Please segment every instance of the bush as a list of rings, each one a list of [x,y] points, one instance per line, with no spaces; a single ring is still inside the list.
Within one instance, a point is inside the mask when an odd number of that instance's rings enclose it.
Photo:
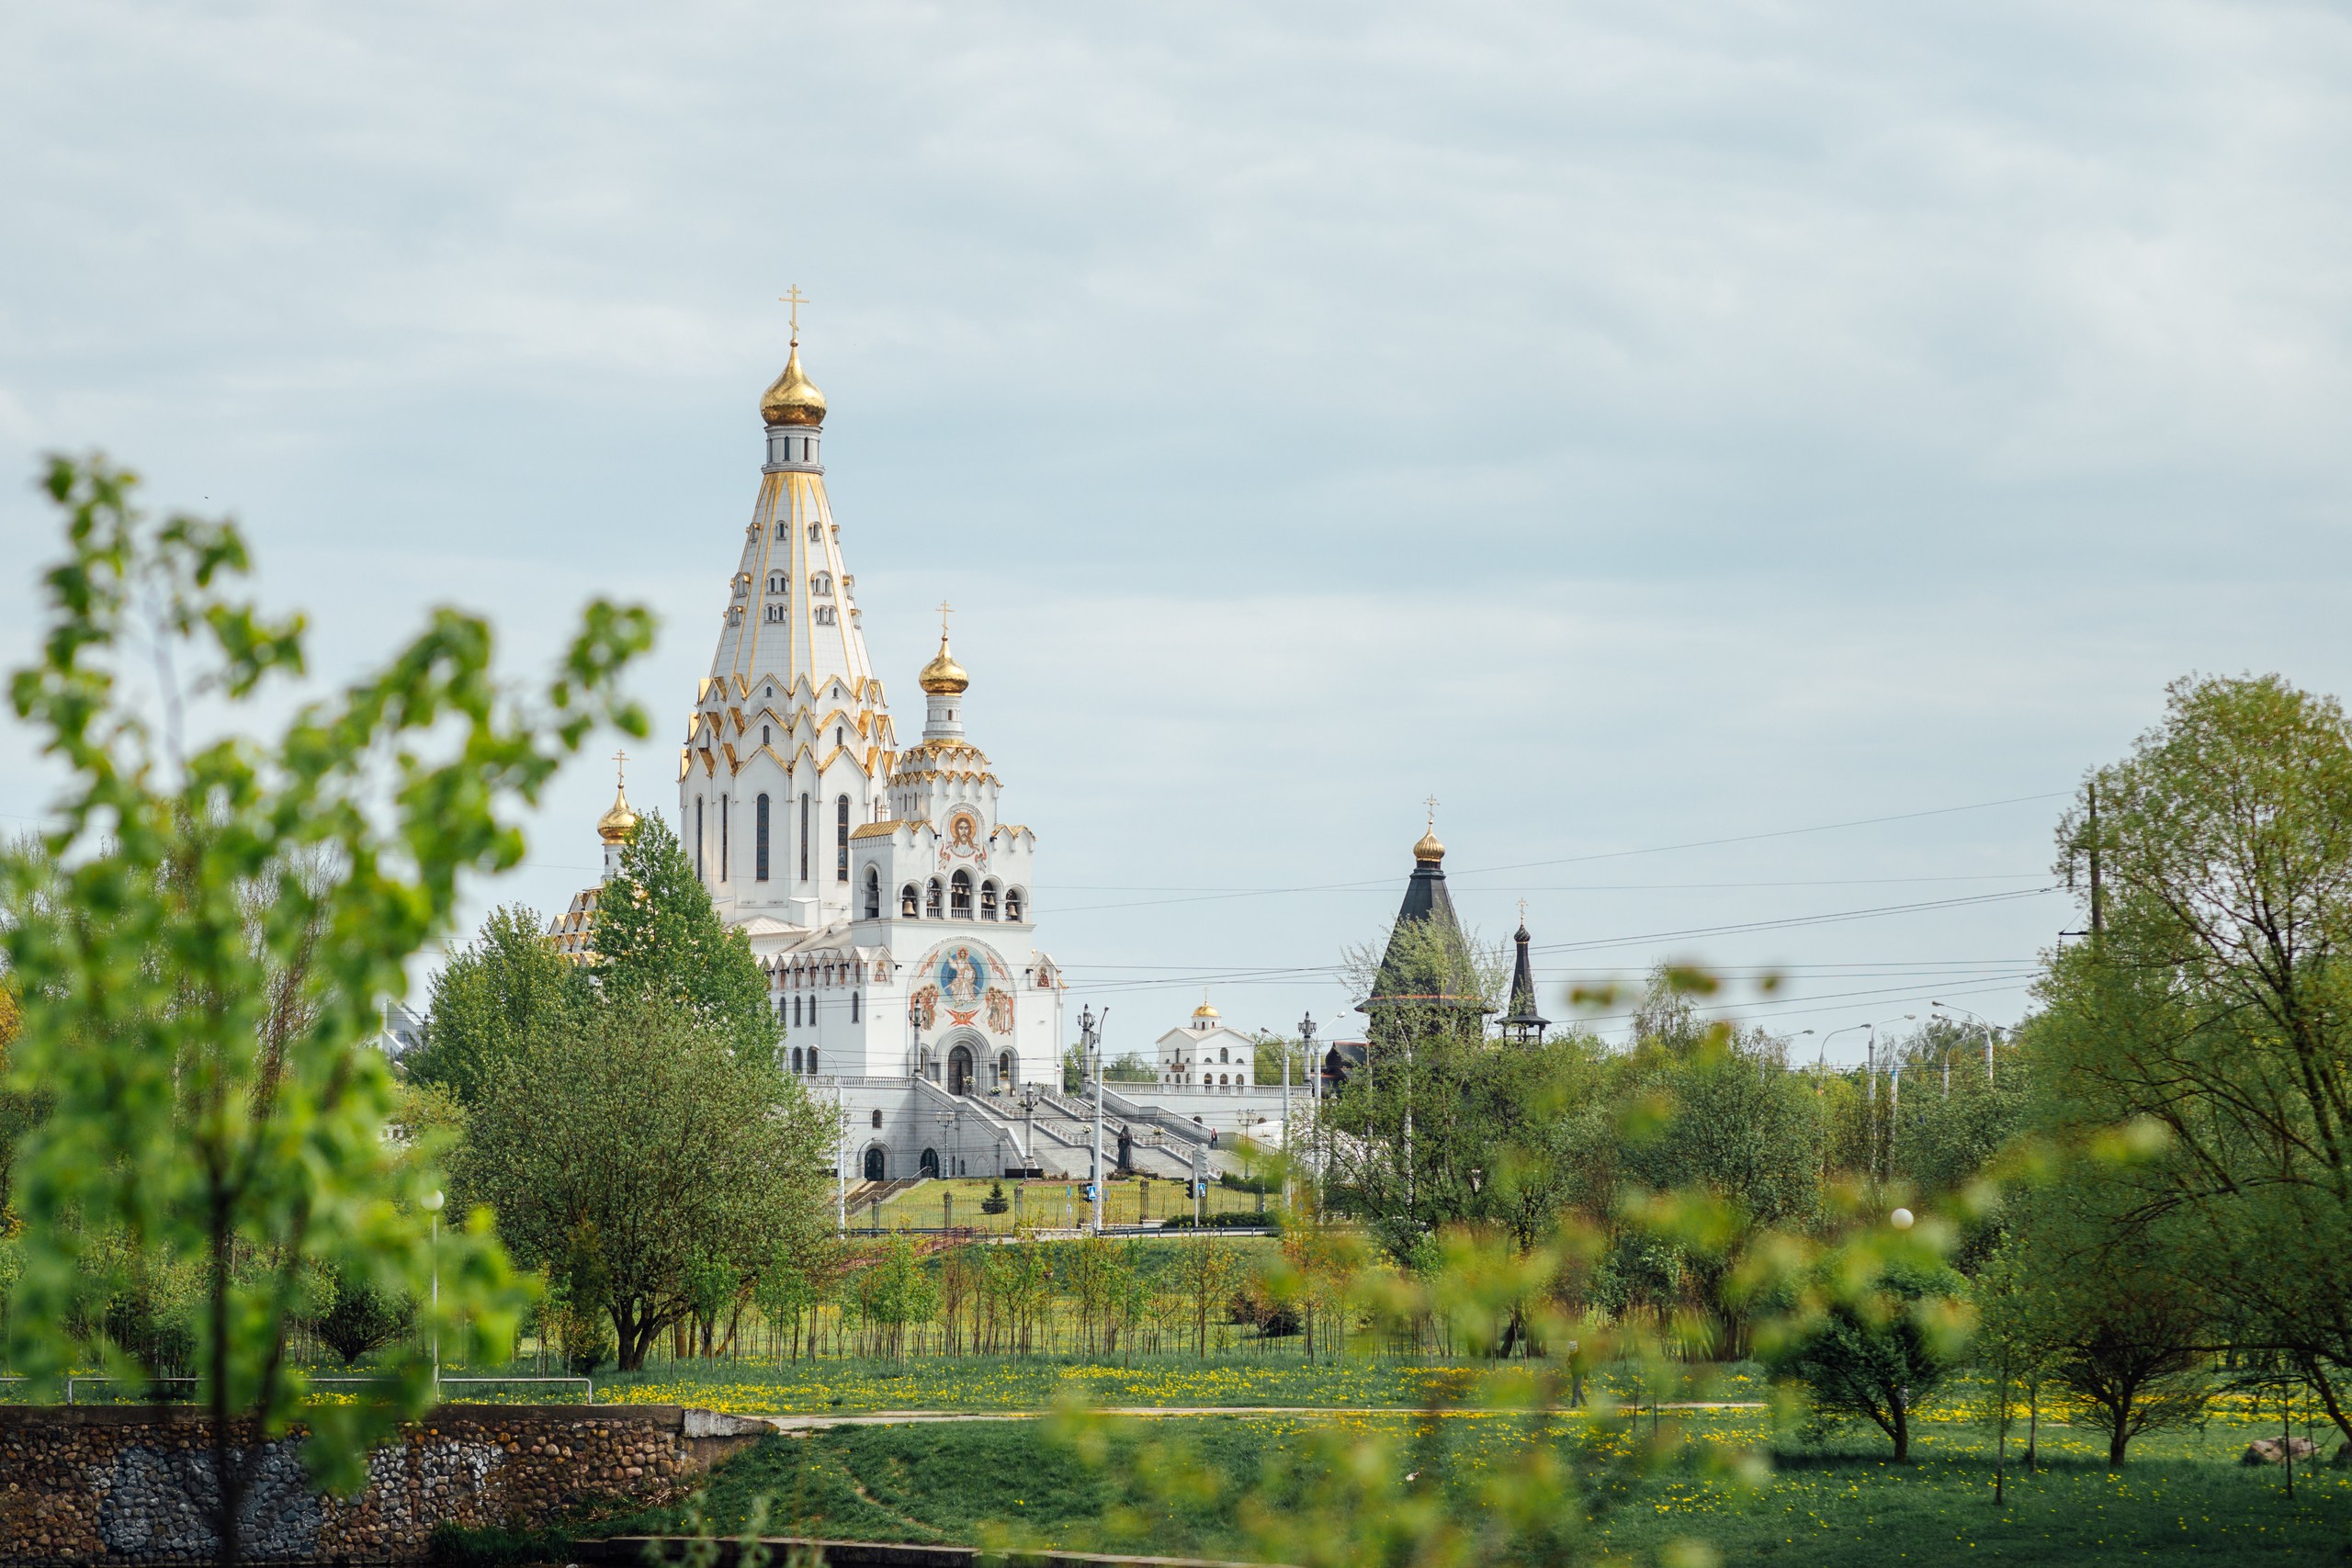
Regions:
[[[1817,1437],[1855,1419],[1869,1420],[1890,1438],[1896,1461],[1907,1461],[1913,1415],[1951,1371],[1945,1325],[1936,1319],[1954,1304],[1963,1287],[1959,1276],[1946,1268],[1896,1260],[1886,1265],[1869,1292],[1839,1290],[1832,1260],[1817,1280],[1829,1297],[1816,1318],[1772,1357],[1775,1372],[1804,1385],[1812,1396],[1812,1430]]]
[[[1277,1215],[1272,1213],[1261,1214],[1243,1213],[1227,1213],[1209,1215],[1204,1222],[1197,1223],[1191,1214],[1172,1216],[1161,1222],[1159,1228],[1168,1231],[1199,1228],[1257,1228],[1278,1229]]]
[[[409,1334],[414,1320],[414,1302],[390,1300],[348,1270],[339,1270],[333,1279],[334,1295],[331,1304],[311,1325],[315,1335],[349,1368],[366,1355]]]
[[[980,1204],[982,1213],[992,1215],[1005,1213],[1011,1206],[1001,1181],[993,1182],[989,1192]]]

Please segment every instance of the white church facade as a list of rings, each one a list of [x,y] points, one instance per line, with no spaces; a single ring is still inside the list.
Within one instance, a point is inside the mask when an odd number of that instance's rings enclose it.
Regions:
[[[814,1095],[840,1105],[843,1181],[1016,1174],[1085,1178],[1094,1162],[1093,1089],[1062,1093],[1062,1051],[1078,1034],[1056,962],[1037,942],[1037,833],[1003,815],[1001,781],[966,728],[970,678],[951,653],[944,622],[938,654],[917,675],[925,708],[920,739],[900,746],[883,681],[868,657],[845,533],[827,498],[821,456],[825,400],[800,366],[797,327],[786,369],[762,398],[766,458],[728,590],[709,675],[698,682],[677,770],[679,837],[723,919],[743,931],[768,976],[786,1064]],[[1232,1168],[1238,1136],[1282,1116],[1281,1088],[1253,1084],[1251,1038],[1221,1026],[1174,1030],[1159,1043],[1160,1083],[1111,1085],[1103,1091],[1103,1166],[1172,1178]],[[597,893],[588,889],[554,925],[557,942],[582,947]],[[634,819],[624,796],[599,824],[609,874]]]

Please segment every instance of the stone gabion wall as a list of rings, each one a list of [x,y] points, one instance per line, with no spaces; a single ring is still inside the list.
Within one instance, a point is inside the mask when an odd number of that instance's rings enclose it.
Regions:
[[[584,1504],[607,1500],[644,1505],[670,1500],[715,1459],[754,1439],[766,1426],[670,1405],[585,1406],[445,1405],[371,1456],[366,1487],[354,1497],[320,1496],[308,1485],[295,1437],[265,1444],[243,1512],[243,1550],[249,1560],[312,1563],[417,1561],[439,1524],[536,1529]],[[171,1407],[0,1407],[0,1562],[146,1564],[209,1561],[216,1545],[208,1515],[213,1486],[209,1423],[188,1410]]]

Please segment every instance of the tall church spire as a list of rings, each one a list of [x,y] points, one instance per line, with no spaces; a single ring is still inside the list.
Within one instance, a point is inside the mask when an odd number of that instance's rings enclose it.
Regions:
[[[1371,995],[1359,1007],[1370,1014],[1403,1007],[1431,1007],[1474,1013],[1490,1010],[1476,992],[1474,959],[1448,893],[1442,863],[1446,850],[1434,832],[1435,799],[1430,798],[1428,830],[1412,848],[1415,863]]]
[[[729,587],[709,677],[700,684],[681,760],[679,833],[691,859],[728,919],[766,918],[802,927],[850,918],[850,835],[879,816],[898,750],[883,693],[865,641],[854,592],[820,461],[827,401],[801,366],[797,310],[806,299],[796,287],[784,299],[793,310],[788,362],[760,399],[765,456],[757,496]]]
[[[786,692],[806,679],[811,691],[821,691],[837,676],[858,692],[875,676],[854,602],[854,578],[845,565],[819,459],[827,401],[801,367],[797,323],[797,306],[807,301],[795,288],[785,299],[795,313],[787,366],[761,399],[760,411],[766,428],[767,459],[711,669],[713,679],[731,679],[740,691],[771,677]]]
[[[1511,1011],[1501,1022],[1506,1036],[1514,1040],[1541,1042],[1551,1021],[1538,1015],[1530,954],[1531,938],[1525,923],[1525,900],[1520,902],[1520,923],[1514,938],[1516,953],[1510,995]]]

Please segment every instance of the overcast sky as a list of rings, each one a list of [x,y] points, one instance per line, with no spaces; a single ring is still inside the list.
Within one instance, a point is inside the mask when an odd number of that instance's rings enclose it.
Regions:
[[[56,525],[25,484],[43,449],[101,447],[144,471],[155,503],[234,511],[256,543],[269,600],[311,610],[322,673],[354,673],[447,601],[492,613],[513,673],[537,671],[588,595],[641,596],[665,628],[636,686],[658,717],[631,795],[674,810],[674,758],[760,476],[759,393],[784,359],[786,285],[805,289],[804,359],[829,399],[827,481],[903,736],[943,596],[1008,816],[1039,829],[1041,939],[1130,1048],[1187,1014],[1206,978],[1228,1022],[1349,1030],[1337,957],[1393,913],[1432,793],[1458,904],[1486,936],[1507,937],[1524,897],[1555,1018],[1568,985],[1677,957],[1796,976],[1754,1020],[1818,1032],[1953,1001],[2007,1023],[2073,904],[2046,889],[2063,795],[2160,716],[2165,682],[2191,671],[2272,671],[2326,692],[2351,688],[2352,19],[2338,6],[2247,4],[1368,6],[55,5],[0,3],[0,659],[28,657]],[[531,864],[471,898],[557,908],[592,875],[610,765],[582,763],[535,820]],[[0,728],[0,815],[29,826],[55,790],[21,728]]]

